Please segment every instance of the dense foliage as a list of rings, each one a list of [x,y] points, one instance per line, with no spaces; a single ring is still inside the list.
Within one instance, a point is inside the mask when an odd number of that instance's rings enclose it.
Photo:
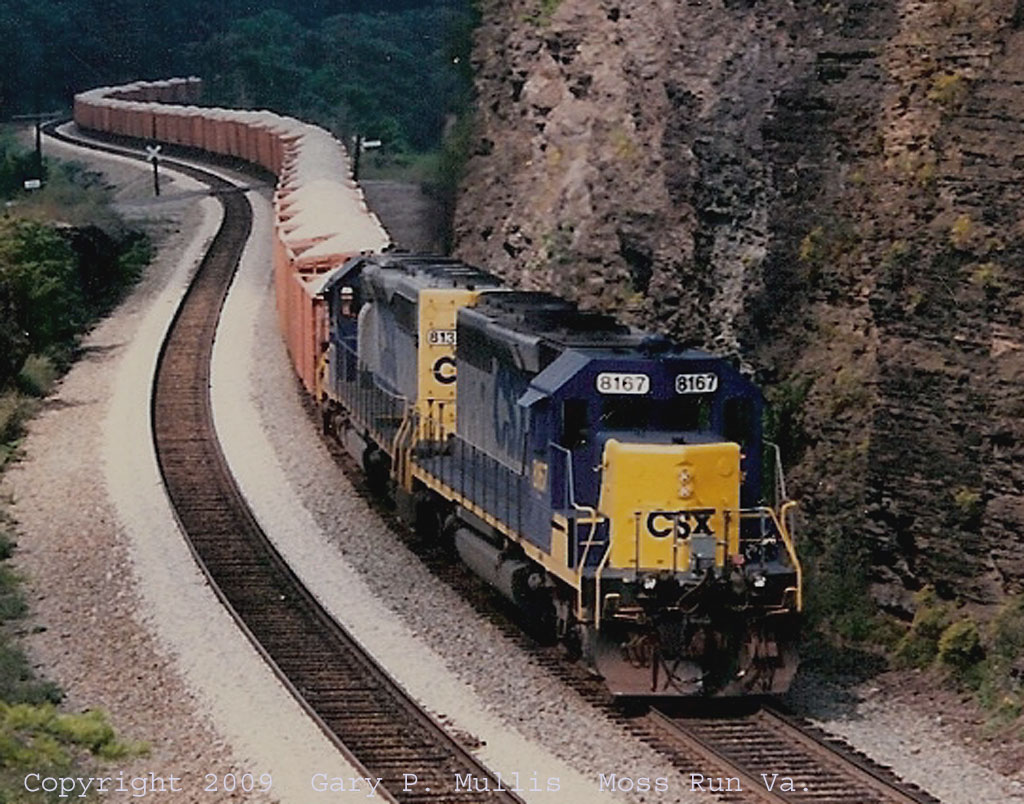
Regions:
[[[472,13],[470,0],[311,0],[278,0],[255,5],[245,0],[225,0],[212,4],[190,0],[8,0],[0,6],[0,60],[6,66],[0,78],[0,115],[26,114],[37,108],[66,107],[75,91],[98,85],[183,74],[199,74],[210,82],[210,101],[229,105],[266,107],[320,121],[340,134],[360,134],[384,140],[393,150],[409,147],[424,151],[439,144],[446,117],[464,105],[469,90],[468,55]]]
[[[120,244],[97,228],[61,228],[29,220],[6,218],[0,222],[0,356],[0,389],[10,384],[21,372],[29,355],[36,354],[58,365],[66,361],[78,333],[116,298],[121,288],[136,275],[141,264],[148,260],[148,246],[139,237],[130,237]]]
[[[46,393],[49,375],[56,375],[69,361],[80,333],[109,308],[150,259],[149,238],[126,229],[109,207],[109,191],[96,176],[80,166],[62,163],[46,170],[46,188],[28,194],[20,189],[26,175],[35,175],[33,156],[7,138],[0,137],[0,204],[4,205],[0,226],[0,395],[16,384],[30,393]],[[0,407],[0,441],[6,440],[17,414]]]

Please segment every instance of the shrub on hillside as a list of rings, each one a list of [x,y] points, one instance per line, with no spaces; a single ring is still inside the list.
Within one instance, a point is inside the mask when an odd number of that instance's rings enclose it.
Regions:
[[[915,595],[916,611],[910,628],[897,645],[895,657],[898,664],[907,667],[923,668],[932,664],[939,652],[939,641],[944,631],[951,623],[952,617],[951,606],[939,599],[933,588],[926,587]]]
[[[55,227],[17,219],[0,220],[0,299],[7,299],[11,318],[15,327],[26,335],[31,351],[41,353],[54,344],[71,340],[86,320],[74,253],[69,243]],[[0,382],[11,379],[0,377]]]
[[[54,381],[51,368],[59,372],[65,368],[81,331],[119,299],[125,287],[137,279],[142,269],[152,259],[152,247],[146,235],[131,233],[115,239],[96,226],[78,227],[57,226],[28,220],[7,218],[0,221],[0,388],[7,387],[20,373],[19,385],[32,395],[45,396]]]
[[[936,657],[939,663],[957,673],[962,673],[977,663],[984,655],[979,632],[976,624],[967,618],[953,623],[943,630],[937,644],[937,653]]]

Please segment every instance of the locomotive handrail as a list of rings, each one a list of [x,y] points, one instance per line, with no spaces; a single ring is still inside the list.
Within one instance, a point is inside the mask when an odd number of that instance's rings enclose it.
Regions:
[[[392,446],[394,461],[394,475],[398,482],[404,482],[410,469],[411,452],[415,445],[415,440],[419,424],[419,415],[413,406],[406,404],[403,413],[403,419],[393,439]]]
[[[560,445],[553,442],[548,442],[550,446],[560,453],[564,453],[566,470],[565,472],[566,480],[567,501],[572,508],[578,508],[575,498],[573,469],[571,452]]]
[[[573,468],[570,451],[554,442],[549,442],[551,447],[560,452],[565,454],[566,472],[567,500],[574,510],[581,511],[589,514],[590,531],[585,542],[584,550],[576,569],[578,581],[576,590],[577,594],[577,617],[582,620],[584,605],[584,590],[583,575],[586,568],[590,550],[594,542],[594,537],[600,514],[595,507],[578,504],[575,499]],[[611,550],[609,544],[595,572],[595,599],[594,610],[595,628],[599,627],[600,617],[600,600],[599,596],[600,580],[604,568],[610,558]],[[575,539],[575,526],[574,524],[572,538]]]
[[[570,451],[560,445],[550,442],[550,446],[566,454],[566,474],[567,480],[568,502],[574,510],[581,511],[589,514],[590,518],[591,531],[587,539],[587,549],[593,541],[593,538],[599,519],[605,518],[596,507],[577,503],[575,499],[573,468]],[[586,552],[580,565],[581,571],[585,564]]]
[[[339,344],[344,355],[351,355],[355,357],[355,378],[349,379],[347,360],[342,363],[345,369],[344,378],[341,382],[340,396],[348,402],[354,420],[361,424],[386,451],[388,447],[394,448],[393,442],[401,426],[401,421],[393,433],[387,433],[376,419],[382,415],[387,414],[394,418],[400,418],[404,422],[407,417],[407,410],[410,406],[407,398],[403,395],[394,393],[381,385],[367,363],[359,359],[359,354],[347,344]],[[361,376],[362,372],[370,372],[372,379],[372,386],[368,388],[361,388]]]
[[[724,516],[729,517],[733,514],[738,514],[739,521],[755,519],[761,520],[763,529],[766,519],[781,541],[796,575],[796,586],[791,588],[795,595],[796,610],[802,611],[802,566],[797,555],[793,535],[785,524],[798,503],[794,501],[785,501],[778,513],[771,506],[760,506],[722,511]],[[635,538],[639,544],[639,524],[644,510],[638,510],[633,513],[636,525]],[[678,571],[676,549],[679,539],[674,539],[673,544],[673,571]],[[586,551],[581,568],[585,567]]]
[[[595,593],[594,616],[595,630],[600,630],[602,608],[600,591],[603,572],[610,558],[611,551],[610,547],[606,550],[595,573]],[[582,582],[579,587],[582,589]]]
[[[779,447],[776,443],[769,441],[764,441],[765,446],[771,449],[773,453],[774,484],[775,498],[774,504],[777,508],[783,501],[787,501],[789,497],[786,487],[785,476],[781,458],[781,451]]]
[[[795,593],[797,611],[802,611],[802,568],[796,552],[792,537],[785,523],[789,514],[796,509],[798,503],[789,499],[783,505],[780,511],[780,522],[782,536],[792,563],[796,572],[797,581]]]
[[[797,555],[792,537],[784,523],[786,518],[797,505],[796,501],[786,501],[782,506],[778,514],[769,506],[758,506],[753,508],[739,509],[740,519],[757,517],[763,520],[767,516],[774,525],[781,538],[796,575],[796,582],[795,593],[797,610],[802,612],[802,567]]]

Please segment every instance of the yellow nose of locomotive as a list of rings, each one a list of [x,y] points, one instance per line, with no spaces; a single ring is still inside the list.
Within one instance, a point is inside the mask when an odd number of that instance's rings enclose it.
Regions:
[[[609,438],[603,454],[600,510],[610,521],[611,550],[607,566],[611,569],[645,571],[702,572],[710,566],[721,567],[729,556],[738,552],[739,534],[740,450],[736,443],[695,444],[688,445],[623,443]]]

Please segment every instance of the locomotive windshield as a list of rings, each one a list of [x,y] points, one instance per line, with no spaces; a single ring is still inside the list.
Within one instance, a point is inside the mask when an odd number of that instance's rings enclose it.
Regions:
[[[602,400],[598,430],[652,430],[670,432],[683,432],[706,431],[710,429],[711,411],[710,398],[694,396],[665,400],[631,397],[606,398]]]

